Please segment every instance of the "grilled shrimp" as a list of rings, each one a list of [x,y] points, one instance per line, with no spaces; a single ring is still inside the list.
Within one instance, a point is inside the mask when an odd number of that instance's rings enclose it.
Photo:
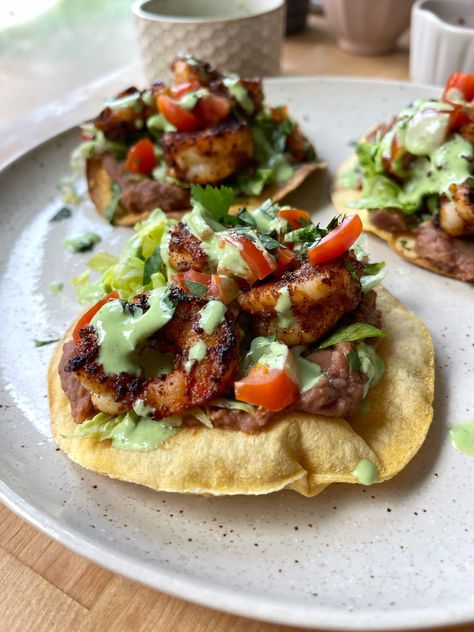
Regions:
[[[470,187],[466,182],[459,186],[452,184],[454,198],[450,199],[446,196],[442,196],[440,206],[440,225],[444,232],[453,237],[466,237],[474,234],[474,189]]]
[[[308,344],[317,340],[334,326],[343,315],[355,309],[361,299],[361,285],[357,274],[361,269],[361,265],[353,255],[347,255],[316,267],[305,261],[299,269],[284,274],[279,280],[266,283],[241,292],[237,300],[242,310],[251,315],[255,334],[265,336],[275,334],[278,340],[288,345]]]
[[[129,107],[125,107],[114,109],[107,107],[103,109],[93,122],[96,129],[101,130],[108,139],[116,141],[124,141],[137,135],[139,120],[142,126],[147,118],[156,112],[156,107],[145,104],[142,98],[143,92],[138,91],[134,86],[119,93],[115,98],[119,99],[134,95],[138,96],[135,104]]]
[[[220,182],[242,167],[253,155],[254,147],[250,130],[245,122],[234,119],[229,119],[198,132],[166,132],[161,141],[164,152],[164,158],[170,169],[171,175],[183,181],[200,184],[211,184]]]
[[[94,327],[90,326],[81,330],[81,341],[76,350],[77,354],[69,361],[65,371],[74,373],[82,384],[91,392],[93,404],[98,409],[111,415],[131,410],[135,401],[140,400],[153,409],[151,415],[155,419],[181,413],[191,408],[203,405],[229,391],[236,377],[239,366],[239,337],[234,318],[230,312],[226,312],[221,323],[209,334],[205,333],[200,324],[200,311],[208,303],[205,299],[185,297],[179,290],[175,290],[173,296],[178,301],[172,319],[161,329],[148,339],[138,351],[139,355],[156,353],[169,353],[173,355],[173,371],[152,377],[136,376],[125,372],[114,375],[107,375],[98,360],[99,348]],[[199,340],[205,344],[205,355],[202,360],[189,359],[190,350]],[[147,309],[147,294],[134,297],[133,304]]]
[[[208,263],[208,259],[206,254],[202,249],[200,240],[192,234],[184,223],[180,222],[174,226],[170,232],[168,247],[169,264],[175,270],[179,272],[185,272],[191,269],[201,272],[205,270]]]

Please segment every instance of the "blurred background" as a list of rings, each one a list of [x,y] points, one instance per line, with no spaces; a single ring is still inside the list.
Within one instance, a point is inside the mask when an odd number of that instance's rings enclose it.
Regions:
[[[42,106],[62,99],[73,92],[81,92],[82,88],[116,73],[129,77],[133,75],[133,67],[140,68],[140,54],[131,11],[132,0],[1,0],[0,5],[0,81],[3,88],[0,104],[0,126],[8,124]],[[283,47],[281,73],[302,75],[329,74],[386,77],[404,79],[408,78],[408,37],[405,32],[393,52],[377,57],[352,55],[337,47],[334,30],[323,13],[323,7],[319,1],[287,0],[287,33]],[[141,79],[137,71],[137,84]],[[328,6],[332,0],[326,0]]]

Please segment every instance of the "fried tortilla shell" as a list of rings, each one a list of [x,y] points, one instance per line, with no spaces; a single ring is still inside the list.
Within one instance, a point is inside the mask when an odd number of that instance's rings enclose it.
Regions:
[[[261,195],[244,198],[238,198],[238,202],[233,208],[238,209],[244,205],[251,208],[259,206],[262,202],[270,197],[275,201],[279,201],[301,185],[304,180],[311,174],[326,167],[325,163],[319,162],[299,165],[290,179],[280,184],[265,187]],[[86,175],[89,195],[99,214],[104,216],[112,198],[112,178],[103,165],[100,157],[87,160],[86,165]],[[120,214],[113,220],[116,225],[131,226],[144,219],[156,208],[156,204],[151,208],[145,208],[139,212]],[[169,216],[179,219],[184,211],[189,210],[189,204],[181,209],[166,211]]]
[[[112,448],[110,441],[99,442],[90,438],[72,436],[76,426],[71,417],[69,402],[62,390],[58,370],[63,344],[70,334],[56,348],[49,367],[49,396],[52,430],[56,443],[72,460],[86,468],[113,478],[145,485],[156,490],[211,495],[263,494],[289,488],[306,496],[318,495],[328,484],[338,482],[357,483],[352,473],[361,459],[368,459],[376,465],[379,483],[392,477],[406,465],[422,445],[431,422],[434,381],[434,351],[430,334],[422,322],[384,289],[378,289],[378,305],[383,313],[388,334],[378,349],[386,364],[384,379],[368,393],[368,411],[347,420],[299,413],[287,414],[270,426],[255,434],[223,429],[193,428],[182,429],[154,450],[147,452],[132,452]]]
[[[372,223],[370,218],[371,214],[370,210],[351,207],[351,203],[360,198],[362,195],[361,191],[354,188],[345,188],[341,186],[341,175],[357,160],[354,154],[340,166],[338,170],[335,182],[331,195],[332,203],[338,211],[351,214],[358,214],[362,220],[365,231],[372,233],[387,242],[388,245],[401,256],[412,263],[436,273],[452,278],[458,279],[458,276],[437,267],[427,259],[418,255],[415,249],[416,236],[412,231],[394,232],[390,232],[382,229],[376,226]]]

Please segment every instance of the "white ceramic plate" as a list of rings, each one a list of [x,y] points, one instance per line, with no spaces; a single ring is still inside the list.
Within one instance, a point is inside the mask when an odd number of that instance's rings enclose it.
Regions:
[[[101,234],[104,248],[116,253],[130,232],[109,227],[86,202],[74,209],[73,218],[55,224],[47,221],[61,205],[55,185],[67,173],[69,153],[79,139],[74,129],[50,140],[16,161],[1,174],[0,243],[2,331],[1,356],[0,490],[3,501],[17,513],[70,548],[104,566],[166,592],[216,608],[251,617],[307,627],[359,629],[392,629],[460,622],[474,619],[474,586],[472,473],[474,462],[453,449],[447,438],[447,426],[473,417],[473,286],[436,276],[401,260],[376,238],[368,238],[372,256],[388,263],[387,287],[426,322],[433,332],[437,353],[436,415],[426,443],[413,461],[394,481],[368,488],[354,485],[334,485],[312,500],[289,492],[262,497],[201,498],[162,493],[106,479],[81,469],[56,450],[50,436],[46,390],[46,369],[52,346],[36,348],[32,340],[60,337],[79,311],[69,280],[82,270],[89,255],[70,254],[61,246],[64,238],[86,227]],[[328,202],[329,177],[351,150],[349,143],[376,122],[387,119],[416,96],[436,94],[430,89],[386,82],[322,79],[277,79],[266,84],[270,103],[287,102],[329,165],[329,174],[318,174],[291,197],[298,206],[315,210],[324,222],[333,214]],[[60,280],[66,285],[62,297],[49,293],[48,284]]]

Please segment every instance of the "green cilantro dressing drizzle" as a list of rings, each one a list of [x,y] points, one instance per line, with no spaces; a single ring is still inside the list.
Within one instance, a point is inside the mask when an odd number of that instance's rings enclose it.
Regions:
[[[98,362],[103,365],[106,374],[116,374],[126,372],[135,375],[140,375],[142,371],[136,351],[137,346],[170,321],[174,312],[174,308],[166,298],[167,288],[157,288],[148,295],[149,308],[145,313],[140,307],[136,307],[133,314],[124,309],[120,300],[115,300],[105,304],[90,321],[97,331],[98,343],[100,347]]]
[[[288,287],[284,287],[279,290],[280,295],[275,306],[275,310],[277,314],[277,325],[282,328],[287,328],[294,324],[296,319],[293,314],[292,309],[291,298],[289,292]]]
[[[207,335],[211,335],[224,320],[225,314],[227,310],[226,306],[221,301],[215,300],[210,300],[200,311],[199,325]]]
[[[207,352],[207,347],[206,343],[202,340],[198,340],[190,349],[188,353],[188,358],[184,364],[184,369],[186,373],[190,372],[193,366],[195,361],[199,361],[203,360],[206,356]]]
[[[449,432],[450,438],[455,448],[461,452],[470,456],[474,456],[474,420],[463,422],[450,427]]]
[[[361,459],[358,464],[354,471],[352,471],[352,475],[358,480],[358,482],[364,485],[372,485],[377,481],[378,475],[377,469],[375,465],[371,460],[367,459]]]

